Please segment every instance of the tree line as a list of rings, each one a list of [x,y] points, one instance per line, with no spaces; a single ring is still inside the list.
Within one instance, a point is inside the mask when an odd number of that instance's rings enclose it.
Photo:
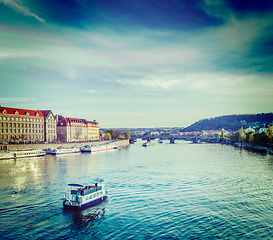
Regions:
[[[130,135],[129,131],[126,131],[122,132],[122,130],[118,129],[112,130],[114,129],[107,129],[105,133],[105,134],[104,138],[107,139],[112,140],[116,139],[120,140],[125,139],[130,139]]]
[[[239,142],[254,145],[260,145],[264,146],[273,145],[273,126],[270,126],[266,132],[259,133],[253,132],[244,133],[242,126],[240,131],[238,131],[232,135],[231,136],[230,138],[232,143]]]

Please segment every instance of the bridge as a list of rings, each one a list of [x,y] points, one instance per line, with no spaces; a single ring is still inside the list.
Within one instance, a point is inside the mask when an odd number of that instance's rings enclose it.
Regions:
[[[216,143],[227,142],[220,138],[212,137],[201,137],[189,136],[171,135],[146,135],[142,136],[131,136],[131,139],[134,140],[140,139],[145,140],[154,140],[158,139],[171,141],[169,142],[171,143],[175,143],[175,140],[181,140],[190,141],[194,143],[199,143],[203,142],[212,143]]]

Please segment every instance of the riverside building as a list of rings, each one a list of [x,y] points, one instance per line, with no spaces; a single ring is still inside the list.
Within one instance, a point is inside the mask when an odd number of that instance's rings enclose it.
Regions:
[[[57,117],[58,121],[57,126],[57,136],[58,140],[63,141],[69,142],[80,141],[85,141],[98,140],[99,138],[99,123],[94,120],[95,121],[90,121],[83,119],[79,119],[75,118],[65,117],[58,115]]]
[[[0,106],[0,142],[10,142],[8,143],[17,142],[32,142],[51,141],[57,139],[56,120],[51,110],[33,110],[14,108],[4,107]]]

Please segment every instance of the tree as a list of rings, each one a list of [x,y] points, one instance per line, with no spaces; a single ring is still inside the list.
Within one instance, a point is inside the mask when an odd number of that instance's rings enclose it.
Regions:
[[[112,136],[113,139],[117,139],[119,135],[122,135],[122,131],[120,129],[116,129],[115,128],[114,133]]]
[[[110,139],[113,139],[114,137],[114,130],[112,129],[107,129],[105,133],[105,134],[108,133],[110,134]]]
[[[125,131],[123,134],[125,138],[126,139],[130,139],[131,137],[129,131]]]
[[[239,133],[239,135],[240,141],[243,142],[246,136],[244,133],[243,128],[242,126]]]
[[[231,136],[231,142],[236,143],[234,142],[239,142],[240,136],[239,137],[240,133],[237,131],[236,133]]]
[[[252,144],[254,140],[254,133],[252,132],[250,132],[246,134],[246,138],[245,139],[246,143]]]
[[[80,132],[76,132],[75,135],[76,140],[78,140],[80,135]]]
[[[219,138],[220,136],[220,134],[218,133],[214,133],[214,137]]]
[[[105,132],[105,138],[110,140],[111,139],[111,135],[108,131],[106,134]]]
[[[224,134],[225,130],[223,129],[221,129],[221,138],[224,138]]]
[[[120,140],[125,139],[125,136],[123,135],[119,135],[118,138]]]
[[[269,139],[270,137],[272,140],[273,136],[273,125],[269,126],[269,127],[267,131],[267,135]]]

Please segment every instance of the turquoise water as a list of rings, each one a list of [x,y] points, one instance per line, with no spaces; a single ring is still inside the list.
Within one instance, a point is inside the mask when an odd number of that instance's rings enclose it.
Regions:
[[[251,239],[272,238],[273,216],[273,157],[269,155],[262,155],[219,144],[193,144],[183,141],[177,141],[175,145],[165,142],[159,145],[155,140],[153,146],[146,148],[142,147],[143,140],[125,149],[91,154],[80,154],[61,156],[49,156],[34,158],[0,161],[0,233],[1,239]],[[79,211],[64,210],[62,206],[62,198],[68,189],[66,184],[97,177],[104,178],[109,198],[102,204]]]

